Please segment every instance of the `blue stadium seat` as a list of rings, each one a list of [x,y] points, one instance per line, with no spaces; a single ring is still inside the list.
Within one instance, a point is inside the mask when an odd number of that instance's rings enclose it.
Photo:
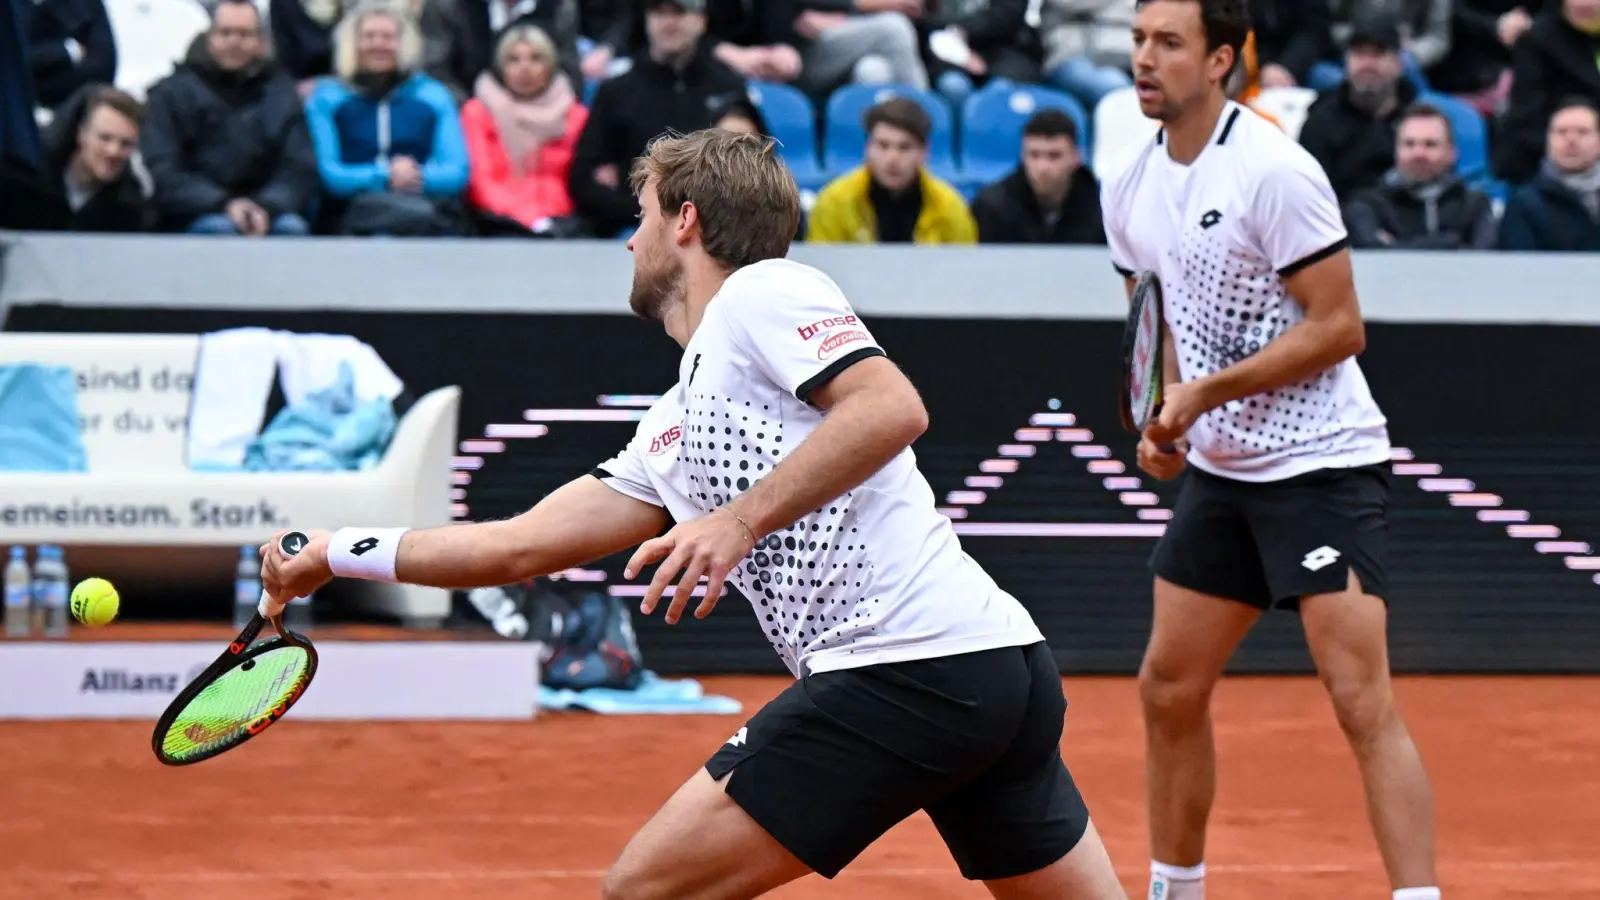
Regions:
[[[1448,95],[1436,93],[1426,93],[1418,97],[1418,101],[1439,108],[1449,119],[1458,154],[1457,171],[1462,178],[1470,181],[1490,176],[1489,142],[1487,125],[1481,113],[1468,103]]]
[[[749,100],[761,113],[772,136],[779,141],[781,154],[801,189],[816,189],[826,181],[817,156],[816,114],[813,105],[802,91],[788,85],[751,81],[748,90]]]
[[[1077,99],[1063,92],[1041,86],[1009,84],[989,86],[971,95],[965,102],[962,118],[962,182],[985,185],[1007,175],[1019,163],[1023,128],[1029,118],[1040,109],[1057,107],[1070,115],[1078,129],[1078,145],[1087,160],[1087,149],[1092,147],[1088,113]]]
[[[928,164],[933,173],[948,180],[954,180],[957,172],[954,148],[954,127],[952,110],[943,97],[933,92],[900,85],[852,85],[841,87],[831,95],[826,104],[826,127],[823,165],[830,179],[861,164],[866,146],[866,132],[862,121],[866,111],[879,102],[895,96],[903,96],[916,100],[927,110],[932,121]]]

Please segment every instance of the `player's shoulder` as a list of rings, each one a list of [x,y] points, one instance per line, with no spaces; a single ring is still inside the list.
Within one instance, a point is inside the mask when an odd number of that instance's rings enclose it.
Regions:
[[[843,292],[830,276],[815,267],[784,258],[760,261],[741,267],[728,277],[718,295],[719,301],[726,299],[728,309],[736,314],[758,303],[763,311],[769,314],[776,308],[810,308],[819,305],[848,305]]]
[[[1110,211],[1122,208],[1124,199],[1129,197],[1135,192],[1145,176],[1153,156],[1162,146],[1162,131],[1156,131],[1140,148],[1138,152],[1121,164],[1108,166],[1095,174],[1099,177],[1103,209]]]
[[[1258,184],[1275,180],[1286,175],[1309,176],[1315,179],[1326,180],[1326,175],[1321,165],[1312,154],[1277,125],[1244,106],[1235,105],[1231,114],[1236,117],[1230,129],[1230,138],[1223,143],[1233,143],[1232,159],[1251,182]]]

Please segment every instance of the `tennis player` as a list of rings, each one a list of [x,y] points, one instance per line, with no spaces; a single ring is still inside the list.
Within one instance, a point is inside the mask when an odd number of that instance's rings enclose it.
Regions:
[[[1226,98],[1223,87],[1251,30],[1247,0],[1140,0],[1133,31],[1136,89],[1143,112],[1163,126],[1127,169],[1106,181],[1103,204],[1113,265],[1126,277],[1153,270],[1162,282],[1172,362],[1162,409],[1137,446],[1141,469],[1168,480],[1189,467],[1169,525],[1153,554],[1155,621],[1140,675],[1147,741],[1152,857],[1150,900],[1197,900],[1203,896],[1205,830],[1216,790],[1209,700],[1226,663],[1263,611],[1276,607],[1297,609],[1318,670],[1364,776],[1368,813],[1396,900],[1437,900],[1432,787],[1392,694],[1386,642],[1385,545],[1389,443],[1385,420],[1355,360],[1365,341],[1341,213],[1324,172],[1310,155],[1272,124]]]
[[[319,534],[292,560],[264,546],[264,585],[275,597],[303,596],[335,576],[461,588],[504,584],[576,566],[639,544],[624,572],[629,579],[659,561],[640,609],[678,623],[703,576],[707,584],[694,616],[710,614],[730,578],[751,603],[763,632],[798,680],[742,726],[634,837],[607,876],[603,895],[614,900],[752,898],[814,871],[830,879],[898,821],[926,809],[966,878],[983,881],[997,898],[1114,900],[1125,896],[1059,751],[1065,703],[1053,656],[1026,610],[965,553],[908,448],[927,426],[921,399],[827,275],[785,259],[800,216],[797,188],[769,139],[713,129],[654,143],[633,173],[643,218],[630,244],[635,266],[630,305],[684,347],[678,383],[649,410],[624,451],[513,519],[423,530],[352,528]]]

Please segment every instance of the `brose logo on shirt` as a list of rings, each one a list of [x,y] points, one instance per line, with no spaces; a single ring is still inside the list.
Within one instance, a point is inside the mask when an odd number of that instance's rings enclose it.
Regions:
[[[675,425],[652,439],[648,452],[651,455],[658,455],[668,450],[680,440],[682,432],[681,425]]]
[[[844,315],[846,316],[826,318],[807,325],[800,326],[797,330],[801,339],[807,341],[819,334],[829,329],[844,326],[854,326],[860,323],[856,315]]]

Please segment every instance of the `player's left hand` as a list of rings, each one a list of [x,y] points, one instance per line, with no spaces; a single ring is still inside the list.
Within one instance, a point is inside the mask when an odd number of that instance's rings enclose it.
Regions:
[[[738,563],[754,549],[755,538],[733,513],[720,509],[707,515],[678,525],[664,535],[641,544],[626,566],[624,576],[631,580],[646,564],[665,559],[658,568],[640,605],[641,614],[651,615],[665,590],[677,577],[677,586],[664,618],[667,624],[675,624],[680,618],[701,578],[707,578],[706,593],[694,612],[695,618],[703,618],[711,613],[723,591],[726,579]]]
[[[328,547],[331,533],[326,531],[306,531],[309,543],[294,557],[286,557],[279,547],[279,542],[285,532],[280,532],[260,548],[262,563],[262,585],[272,599],[268,611],[279,612],[292,598],[308,596],[334,578],[328,560]]]
[[[1156,420],[1148,425],[1144,436],[1157,445],[1173,444],[1185,435],[1189,429],[1210,407],[1205,395],[1203,385],[1197,380],[1166,385],[1163,390],[1161,409]]]

